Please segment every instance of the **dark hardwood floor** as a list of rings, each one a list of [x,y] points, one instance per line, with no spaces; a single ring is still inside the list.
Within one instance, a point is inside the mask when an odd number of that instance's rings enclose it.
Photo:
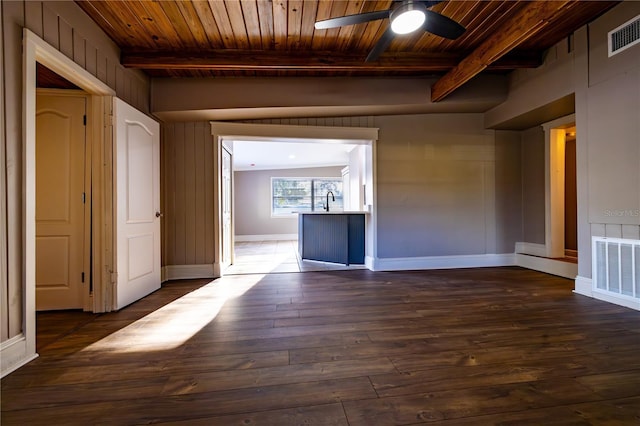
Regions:
[[[261,275],[237,275],[214,281],[200,280],[166,282],[159,291],[119,312],[97,315],[70,312],[38,314],[39,358],[1,380],[2,425],[115,425],[161,423],[196,425],[401,425],[429,423],[448,425],[640,425],[640,312],[601,302],[572,293],[573,281],[515,267],[501,268],[386,273],[363,270]]]

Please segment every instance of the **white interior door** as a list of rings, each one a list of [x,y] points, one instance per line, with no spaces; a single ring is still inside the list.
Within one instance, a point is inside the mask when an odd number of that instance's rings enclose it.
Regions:
[[[232,158],[231,153],[223,147],[222,152],[222,224],[223,228],[222,237],[222,268],[229,266],[232,262],[233,241],[232,234]]]
[[[86,98],[82,95],[74,96],[38,93],[36,97],[36,310],[76,309],[83,308],[83,281],[89,278],[84,269],[85,206],[84,202],[85,132],[84,118],[86,109]]]
[[[116,206],[116,232],[117,267],[116,304],[115,309],[119,309],[139,299],[160,288],[161,283],[160,264],[160,255],[159,134],[159,123],[120,100],[114,97],[115,139],[116,154],[115,158],[116,190],[114,195]]]

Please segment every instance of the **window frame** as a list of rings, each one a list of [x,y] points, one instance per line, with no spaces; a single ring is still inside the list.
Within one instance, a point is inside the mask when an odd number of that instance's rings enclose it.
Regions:
[[[310,209],[304,211],[311,213],[315,212],[315,203],[316,199],[315,190],[315,181],[323,180],[328,181],[333,181],[337,182],[341,185],[343,185],[342,177],[297,177],[293,176],[289,177],[278,177],[274,176],[270,178],[270,213],[272,218],[288,218],[295,217],[299,214],[297,212],[283,213],[276,213],[274,210],[274,181],[281,180],[289,180],[306,181],[310,183],[311,192],[310,197]],[[341,198],[342,200],[342,206],[344,206],[344,199],[343,194],[344,190],[342,188],[340,197],[335,195],[336,199]]]

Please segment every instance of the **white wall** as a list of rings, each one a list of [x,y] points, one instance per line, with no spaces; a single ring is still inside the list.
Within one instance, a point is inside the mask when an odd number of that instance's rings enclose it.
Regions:
[[[353,148],[349,155],[349,197],[348,210],[363,210],[365,207],[365,190],[364,186],[366,182],[366,171],[365,167],[366,161],[366,151],[367,147],[363,145],[360,145]]]

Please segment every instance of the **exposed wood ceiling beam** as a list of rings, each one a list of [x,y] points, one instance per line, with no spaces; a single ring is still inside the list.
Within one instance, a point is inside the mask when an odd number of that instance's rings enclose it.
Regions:
[[[251,70],[300,70],[353,71],[382,72],[387,71],[446,72],[459,63],[464,54],[418,54],[412,53],[386,54],[375,62],[364,62],[364,55],[358,55],[335,52],[316,52],[312,54],[299,52],[248,51],[232,50],[214,50],[212,51],[176,54],[175,52],[166,53],[160,52],[122,52],[120,61],[125,67],[143,69],[172,69],[244,71]],[[542,62],[542,55],[536,52],[514,52],[491,64],[490,70],[507,70],[515,68],[531,68],[539,66]]]
[[[511,19],[496,31],[481,44],[468,56],[441,78],[432,86],[431,97],[433,103],[441,100],[505,55],[505,54],[533,36],[550,23],[554,17],[561,10],[565,12],[580,2],[576,0],[554,1],[540,0],[529,3]]]

